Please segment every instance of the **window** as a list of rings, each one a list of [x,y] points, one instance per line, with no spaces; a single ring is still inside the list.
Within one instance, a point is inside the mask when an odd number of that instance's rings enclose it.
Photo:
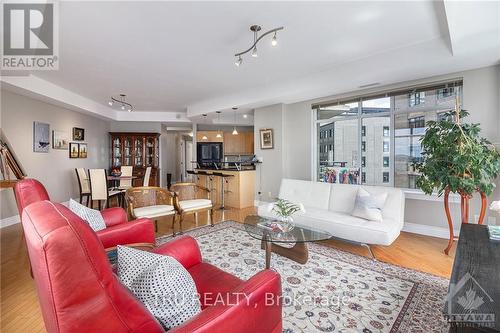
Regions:
[[[455,89],[454,87],[450,87],[448,88],[442,88],[437,90],[436,95],[437,93],[437,98],[440,99],[447,98],[455,95]]]
[[[368,185],[391,186],[406,188],[415,188],[419,176],[414,167],[414,163],[422,160],[422,153],[420,138],[425,134],[427,121],[445,120],[447,112],[454,110],[457,95],[461,100],[462,90],[461,80],[426,87],[425,88],[402,90],[395,92],[384,92],[374,96],[353,98],[346,101],[334,101],[312,107],[317,111],[316,123],[317,146],[326,145],[318,153],[316,161],[316,177],[319,181],[338,182],[347,172],[349,183],[364,183]]]
[[[389,172],[383,172],[383,183],[389,183]]]
[[[408,94],[409,106],[412,107],[425,103],[425,92],[414,92]]]

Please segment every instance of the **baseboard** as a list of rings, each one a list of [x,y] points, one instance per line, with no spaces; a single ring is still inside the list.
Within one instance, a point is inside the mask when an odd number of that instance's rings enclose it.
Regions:
[[[440,238],[449,239],[449,229],[445,227],[441,227],[425,225],[421,224],[414,223],[410,223],[406,222],[404,225],[402,230],[406,232],[418,234],[428,236],[436,237]],[[460,230],[454,230],[455,235],[458,235]]]
[[[0,219],[0,229],[16,224],[21,222],[20,217],[20,215],[16,215],[14,216],[9,217],[2,219]],[[69,203],[69,199],[68,201],[62,202],[60,203],[63,205],[68,206]]]

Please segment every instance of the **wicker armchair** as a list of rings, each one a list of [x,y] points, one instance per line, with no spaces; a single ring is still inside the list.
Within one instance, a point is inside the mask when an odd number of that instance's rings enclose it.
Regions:
[[[129,214],[134,218],[149,218],[154,220],[155,224],[155,231],[158,232],[157,220],[159,217],[168,216],[173,216],[172,223],[172,228],[174,228],[177,211],[174,206],[174,200],[175,194],[160,187],[151,187],[147,186],[145,187],[135,187],[127,189],[125,196],[128,207]]]
[[[193,213],[195,214],[202,211],[209,211],[211,227],[214,225],[213,218],[213,204],[210,198],[210,190],[194,183],[178,183],[171,185],[170,190],[175,193],[174,204],[175,208],[180,216],[179,223],[179,233],[182,233],[182,223],[185,215]]]

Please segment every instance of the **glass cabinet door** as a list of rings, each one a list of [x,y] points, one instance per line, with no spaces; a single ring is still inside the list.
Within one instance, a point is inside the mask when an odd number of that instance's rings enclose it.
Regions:
[[[146,157],[146,166],[154,166],[157,164],[155,163],[156,157],[156,143],[155,145],[156,138],[152,137],[147,137],[146,140],[146,145],[145,149]]]
[[[112,163],[113,167],[120,167],[121,165],[121,153],[122,147],[121,142],[119,137],[115,137],[112,142],[112,148],[113,152]]]
[[[129,166],[132,165],[132,139],[129,137],[125,137],[123,140],[123,165]]]
[[[143,153],[144,149],[143,142],[143,138],[134,138],[134,165],[137,166],[143,166],[144,158]]]

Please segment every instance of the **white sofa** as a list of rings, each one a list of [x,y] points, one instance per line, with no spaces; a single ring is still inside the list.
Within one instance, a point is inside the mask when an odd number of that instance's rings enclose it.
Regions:
[[[379,193],[384,192],[388,194],[382,212],[383,222],[370,221],[360,218],[351,215],[354,205],[359,185],[335,184],[289,179],[283,179],[281,183],[279,198],[288,200],[295,203],[302,203],[305,207],[305,213],[297,213],[294,217],[294,222],[298,225],[302,225],[327,231],[335,237],[366,245],[390,245],[399,235],[404,223],[404,208],[405,200],[403,191],[397,188],[377,186],[361,186],[370,193]],[[273,213],[268,211],[268,205],[259,205],[258,212],[259,216],[274,217]]]

